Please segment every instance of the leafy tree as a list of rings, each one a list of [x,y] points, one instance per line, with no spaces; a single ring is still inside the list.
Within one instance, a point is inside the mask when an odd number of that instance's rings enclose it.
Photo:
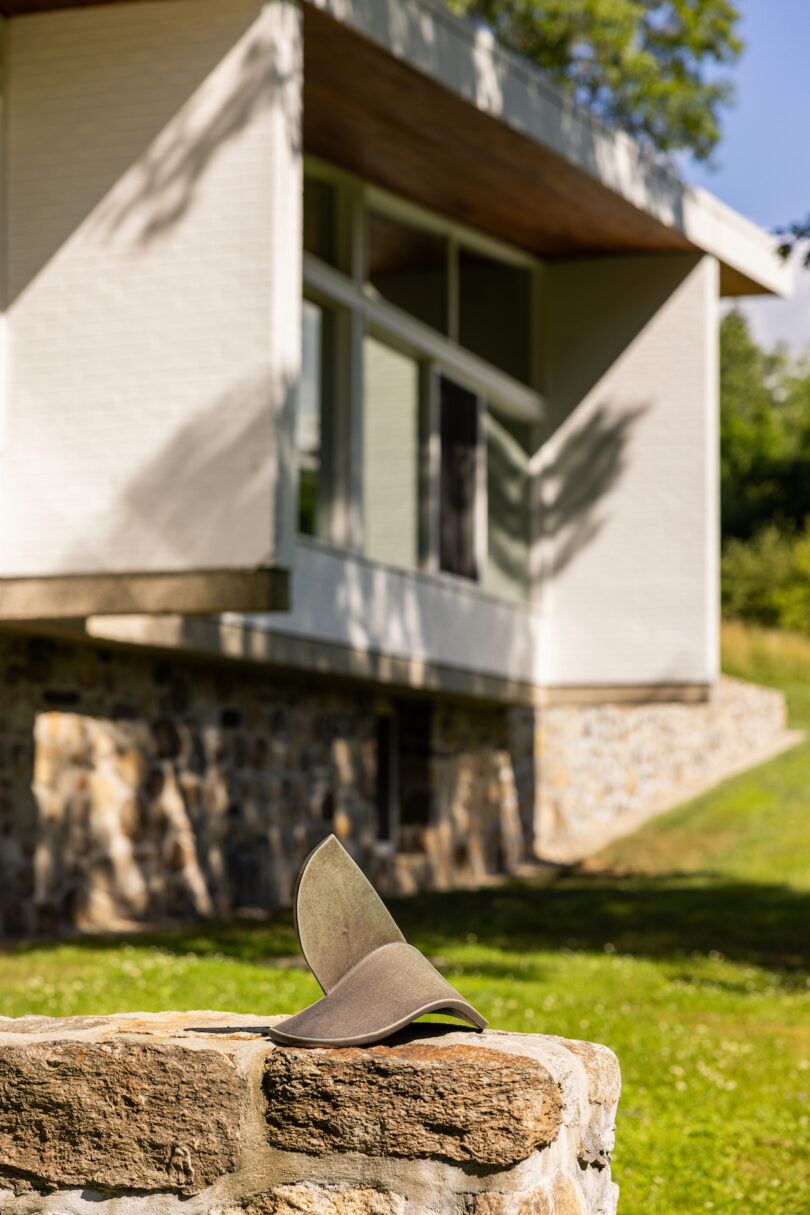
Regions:
[[[795,221],[787,225],[776,229],[776,234],[784,238],[778,247],[779,255],[786,260],[796,252],[803,248],[802,264],[806,268],[810,268],[810,213],[806,218],[800,221]]]
[[[782,348],[768,354],[757,345],[742,314],[734,310],[723,319],[720,331],[721,393],[721,488],[723,536],[747,539],[768,523],[789,531],[802,528],[810,512],[810,369],[804,362],[792,363]]]
[[[756,621],[762,624],[810,633],[810,362],[789,360],[783,348],[767,353],[755,343],[743,315],[734,310],[723,319],[720,334],[721,368],[721,484],[723,547],[721,574],[723,614]]]
[[[648,147],[665,154],[686,148],[698,160],[708,160],[720,136],[719,110],[732,99],[732,86],[717,70],[736,61],[743,47],[736,30],[740,12],[730,0],[447,0],[453,10],[484,20],[504,44],[540,65],[556,83],[603,118],[627,130]]]
[[[723,614],[728,617],[752,620],[763,625],[810,633],[810,521],[801,532],[784,531],[773,524],[764,525],[750,540],[730,539],[724,544],[721,565],[721,598]]]

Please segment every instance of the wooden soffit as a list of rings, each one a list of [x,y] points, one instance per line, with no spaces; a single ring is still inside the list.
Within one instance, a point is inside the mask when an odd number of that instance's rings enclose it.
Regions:
[[[695,249],[682,234],[655,220],[548,149],[484,112],[334,19],[306,4],[304,10],[304,149],[407,198],[545,258],[651,252],[668,253]]]

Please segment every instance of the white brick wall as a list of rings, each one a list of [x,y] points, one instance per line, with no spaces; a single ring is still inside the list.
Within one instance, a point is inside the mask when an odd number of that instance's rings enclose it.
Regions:
[[[0,460],[0,574],[7,576],[249,567],[289,561],[293,542],[291,506],[277,477],[277,454],[289,443],[300,346],[300,13],[282,0],[263,5],[251,0],[163,0],[33,15],[8,21],[8,353],[6,444]]]
[[[713,681],[717,672],[717,612],[718,482],[716,334],[717,263],[709,257],[661,256],[582,261],[551,266],[547,278],[546,361],[552,433],[543,450],[543,606],[546,623],[541,664],[544,681],[552,685],[645,684]]]

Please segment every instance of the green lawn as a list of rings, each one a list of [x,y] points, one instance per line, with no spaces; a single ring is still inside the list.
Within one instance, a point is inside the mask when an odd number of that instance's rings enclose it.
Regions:
[[[808,1215],[810,1198],[810,743],[805,744],[661,818],[605,851],[586,872],[567,874],[549,886],[517,881],[480,892],[425,896],[399,902],[392,908],[404,931],[498,1027],[590,1038],[609,1044],[619,1055],[624,1079],[613,1173],[621,1188],[620,1215],[653,1215],[700,1211]],[[293,1011],[319,994],[313,979],[289,963],[297,949],[289,913],[269,923],[208,924],[170,934],[18,947],[0,955],[0,1012],[8,1016],[203,1007],[262,1013]],[[810,728],[810,641],[726,629],[724,657],[728,670],[786,688],[794,726]]]

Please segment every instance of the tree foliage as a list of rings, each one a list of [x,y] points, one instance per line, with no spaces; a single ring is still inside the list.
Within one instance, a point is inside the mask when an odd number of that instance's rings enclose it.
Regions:
[[[730,618],[743,618],[767,626],[810,634],[810,522],[799,532],[785,531],[773,524],[765,524],[750,540],[730,539],[724,544],[721,565],[721,594],[723,614]]]
[[[732,311],[722,321],[720,337],[721,367],[721,487],[723,550],[721,573],[723,614],[810,633],[810,362],[789,360],[783,348],[767,353],[757,345],[742,314]]]
[[[803,250],[801,260],[804,268],[810,268],[810,213],[803,220],[794,222],[776,229],[776,234],[783,238],[778,248],[779,255],[786,260],[798,251]]]
[[[747,539],[768,523],[788,530],[801,528],[810,513],[810,368],[805,361],[792,362],[782,348],[768,354],[757,345],[742,314],[734,310],[723,319],[720,334],[721,383],[721,471],[723,535]]]
[[[708,160],[720,136],[719,112],[731,99],[733,88],[721,69],[735,61],[743,48],[737,32],[738,10],[729,0],[447,0],[451,8],[484,21],[504,44],[540,65],[557,84],[604,119],[627,130],[648,147],[664,154],[686,149],[698,160]]]

